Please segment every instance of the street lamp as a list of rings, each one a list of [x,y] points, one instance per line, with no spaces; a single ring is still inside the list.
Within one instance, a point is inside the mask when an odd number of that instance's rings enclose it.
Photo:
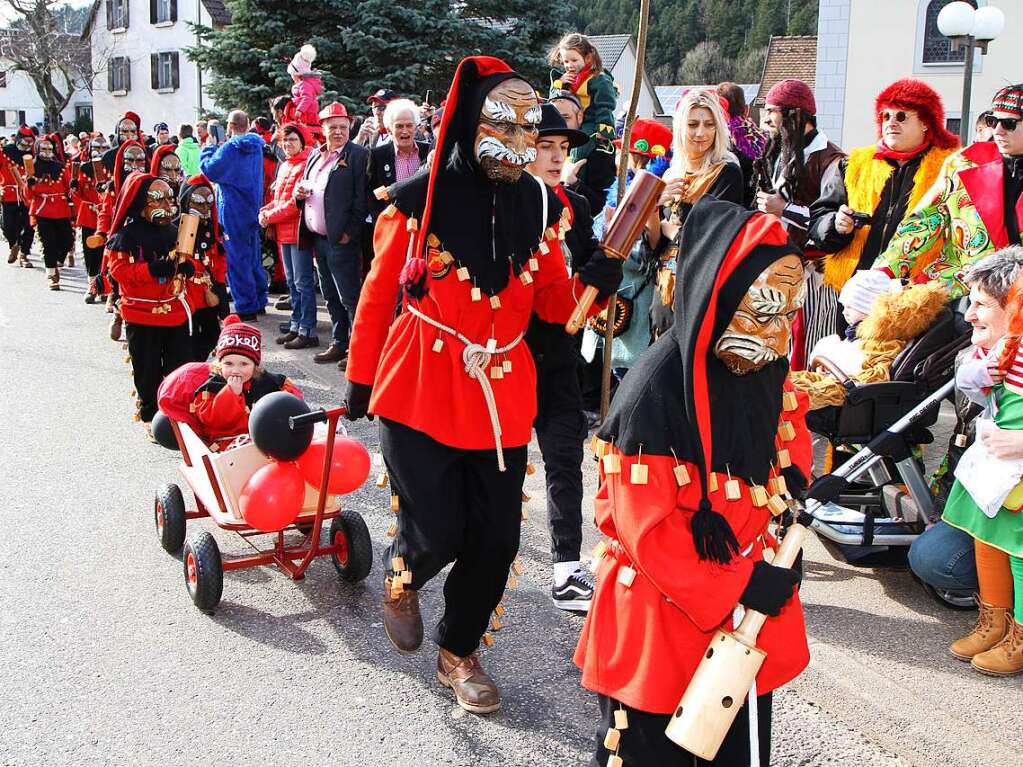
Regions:
[[[951,40],[951,50],[954,52],[965,47],[965,62],[963,96],[960,124],[960,139],[963,146],[967,145],[971,130],[969,118],[973,72],[974,48],[979,49],[982,55],[986,54],[988,43],[999,35],[1003,31],[1005,20],[1004,13],[998,8],[991,6],[985,6],[976,10],[970,3],[958,0],[945,6],[938,15],[937,24],[939,31]]]

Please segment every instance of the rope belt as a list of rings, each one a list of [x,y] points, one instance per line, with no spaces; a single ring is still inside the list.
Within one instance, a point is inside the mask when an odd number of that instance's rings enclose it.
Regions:
[[[193,335],[192,311],[185,295],[185,291],[183,290],[171,298],[163,299],[148,299],[130,296],[125,297],[134,302],[156,304],[163,304],[178,300],[182,305],[186,314],[188,326],[189,335]]]
[[[464,344],[462,359],[465,373],[471,378],[476,380],[482,391],[487,407],[495,442],[499,471],[504,472],[506,469],[501,442],[502,430],[493,390],[486,372],[493,355],[506,353],[517,346],[522,341],[524,334],[520,333],[512,342],[502,347],[480,345],[472,341],[454,329],[427,316],[412,305],[408,305],[407,309],[411,314],[427,324],[452,336]]]

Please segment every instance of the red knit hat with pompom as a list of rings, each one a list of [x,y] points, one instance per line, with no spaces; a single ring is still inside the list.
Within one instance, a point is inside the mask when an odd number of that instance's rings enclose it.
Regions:
[[[215,352],[218,361],[231,354],[238,354],[248,357],[258,366],[261,360],[261,334],[259,329],[243,322],[237,314],[231,314],[224,319],[224,326],[219,336]]]
[[[959,138],[945,128],[945,113],[940,95],[932,88],[922,81],[911,78],[905,78],[894,82],[886,88],[878,95],[875,105],[875,117],[878,136],[880,140],[882,128],[880,114],[885,109],[902,109],[915,111],[928,128],[928,138],[931,144],[944,150],[959,147]]]

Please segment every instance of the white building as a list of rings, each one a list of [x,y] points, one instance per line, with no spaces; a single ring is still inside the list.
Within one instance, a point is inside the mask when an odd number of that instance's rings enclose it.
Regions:
[[[628,109],[631,99],[637,61],[635,42],[630,34],[619,35],[595,35],[588,38],[598,50],[605,69],[612,77],[618,90],[618,102],[615,112],[616,118],[622,116]],[[644,71],[637,112],[637,117],[648,118],[663,112],[656,93]]]
[[[142,130],[149,133],[156,122],[167,122],[173,133],[179,123],[193,123],[201,112],[215,107],[206,89],[210,77],[185,57],[184,48],[196,45],[196,36],[188,26],[190,22],[220,27],[229,21],[229,14],[221,0],[95,0],[89,22],[83,35],[90,40],[94,67],[97,73],[94,85],[94,119],[97,129],[111,133],[118,118],[126,111],[136,112],[142,118]]]
[[[8,60],[0,59],[0,133],[7,134],[14,132],[21,124],[42,127],[44,120],[44,106],[35,85],[25,72],[13,68],[13,63]],[[86,88],[77,88],[73,94],[68,104],[61,113],[61,124],[73,124],[79,116],[92,116],[92,96]],[[57,72],[55,85],[59,88],[67,87],[62,76]]]
[[[874,105],[877,94],[893,81],[905,77],[914,77],[929,83],[943,98],[949,130],[957,133],[961,114],[964,63],[962,53],[952,55],[948,39],[937,30],[936,20],[939,12],[950,0],[820,0],[815,92],[818,109],[818,123],[833,141],[847,148],[868,144],[876,140]],[[1023,81],[1023,65],[1019,56],[1023,46],[1023,3],[1018,0],[994,0],[991,4],[1001,7],[1006,17],[1005,29],[998,39],[991,42],[986,56],[975,53],[973,88],[969,121],[988,108],[995,91],[1008,84]],[[976,0],[979,5],[988,5],[987,0]]]

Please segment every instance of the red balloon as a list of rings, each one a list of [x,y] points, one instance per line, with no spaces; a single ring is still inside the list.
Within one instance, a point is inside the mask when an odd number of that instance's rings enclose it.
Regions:
[[[370,471],[370,456],[365,447],[355,439],[337,436],[335,440],[327,486],[329,494],[341,495],[350,493],[359,488],[366,480]],[[313,487],[318,489],[321,485],[326,448],[326,437],[318,437],[313,440],[309,448],[298,458],[298,464],[305,479]]]
[[[302,508],[305,496],[305,482],[301,471],[295,462],[272,461],[256,471],[245,484],[239,497],[240,510],[246,523],[259,531],[272,532],[282,530],[297,518]]]

